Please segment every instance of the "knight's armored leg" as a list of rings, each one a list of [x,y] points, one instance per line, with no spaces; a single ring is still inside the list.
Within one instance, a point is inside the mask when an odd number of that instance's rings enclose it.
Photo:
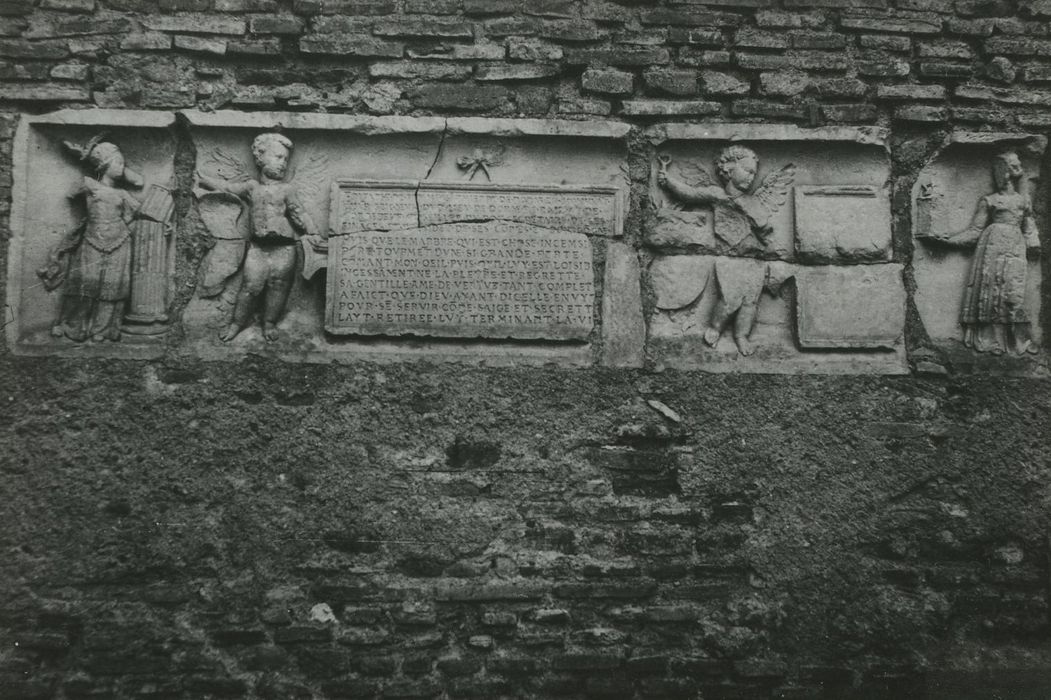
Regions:
[[[755,351],[755,346],[750,342],[750,337],[755,325],[757,310],[757,304],[753,302],[745,302],[738,311],[734,323],[734,338],[740,353],[745,356],[751,355]]]

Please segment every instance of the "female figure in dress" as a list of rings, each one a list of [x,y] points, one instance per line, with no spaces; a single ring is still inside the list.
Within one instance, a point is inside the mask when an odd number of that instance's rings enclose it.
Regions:
[[[996,155],[992,166],[996,191],[979,200],[971,225],[963,231],[953,234],[933,234],[928,239],[959,247],[974,247],[975,251],[965,290],[960,320],[964,330],[964,344],[977,351],[998,354],[1010,351],[1020,354],[1038,352],[1030,336],[1030,319],[1025,308],[1027,256],[1039,255],[1040,243],[1031,202],[1025,187],[1025,172],[1017,154],[1012,151]]]
[[[85,198],[86,218],[49,254],[48,263],[37,272],[49,291],[63,285],[63,296],[58,318],[51,333],[79,342],[89,339],[118,341],[121,333],[121,321],[130,292],[131,262],[130,224],[142,204],[117,184],[140,188],[144,185],[141,176],[126,167],[124,157],[118,147],[98,136],[82,147],[65,141],[65,146],[90,168],[94,177],[86,176],[71,198]]]

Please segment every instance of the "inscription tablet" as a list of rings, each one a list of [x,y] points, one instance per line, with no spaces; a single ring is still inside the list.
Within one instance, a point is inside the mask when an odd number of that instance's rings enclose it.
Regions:
[[[339,213],[332,227],[337,233],[351,233],[363,231],[392,230],[411,228],[420,225],[417,212],[416,193],[418,185],[417,181],[354,181],[352,185],[336,183],[333,188],[331,201]]]
[[[593,327],[594,291],[591,245],[585,235],[501,220],[482,223],[459,223],[391,231],[367,231],[330,238],[326,330],[337,335],[399,335],[566,340],[586,340]]]
[[[465,221],[503,220],[592,235],[619,236],[622,228],[620,199],[616,188],[605,187],[513,185],[456,183],[424,183],[420,187],[418,197],[421,226]]]

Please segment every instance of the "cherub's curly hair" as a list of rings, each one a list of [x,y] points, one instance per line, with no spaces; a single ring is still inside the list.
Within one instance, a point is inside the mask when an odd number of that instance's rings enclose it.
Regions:
[[[758,166],[759,160],[757,154],[749,148],[741,145],[734,144],[724,149],[717,158],[715,162],[716,171],[719,177],[724,184],[729,180],[729,174],[730,166],[735,163],[746,158],[752,158]]]
[[[252,150],[253,158],[258,162],[261,155],[267,148],[276,144],[282,146],[290,152],[293,150],[293,144],[291,140],[284,135],[274,132],[265,132],[255,137],[252,144]]]

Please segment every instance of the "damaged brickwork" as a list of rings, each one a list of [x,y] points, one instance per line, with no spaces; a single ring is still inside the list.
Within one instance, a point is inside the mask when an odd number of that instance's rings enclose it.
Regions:
[[[1046,379],[997,378],[934,350],[914,304],[915,280],[907,261],[909,377],[785,377],[664,371],[649,358],[646,369],[467,368],[454,364],[293,365],[262,357],[205,363],[171,350],[157,361],[0,357],[0,545],[0,696],[5,698],[160,697],[530,698],[923,698],[1045,697],[1051,681],[1047,636],[1051,579],[1048,508],[1051,389]],[[1046,134],[1051,127],[1051,2],[1018,0],[9,0],[0,4],[0,233],[9,235],[13,137],[18,115],[67,107],[270,110],[388,115],[615,119],[637,127],[627,141],[632,193],[625,238],[638,245],[653,152],[641,131],[661,121],[720,121],[889,127],[895,257],[910,260],[911,189],[952,128]],[[193,269],[206,252],[190,196],[194,151],[183,126],[175,126],[178,230],[175,310],[193,296]],[[1042,326],[1051,324],[1045,283]]]

